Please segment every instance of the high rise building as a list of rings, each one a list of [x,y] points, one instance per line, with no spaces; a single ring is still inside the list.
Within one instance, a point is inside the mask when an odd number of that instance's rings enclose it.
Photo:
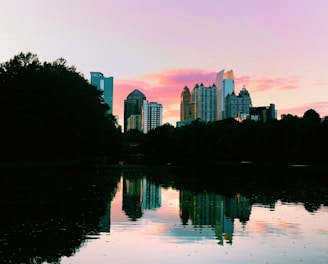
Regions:
[[[177,122],[177,127],[183,126],[189,124],[194,120],[199,120],[208,122],[220,120],[228,118],[237,118],[242,119],[249,116],[249,110],[252,105],[251,96],[244,86],[238,95],[235,94],[235,86],[233,70],[226,71],[224,69],[216,74],[215,84],[206,88],[202,83],[200,85],[196,84],[191,94],[188,87],[185,86],[181,94],[180,111],[180,121]]]
[[[189,124],[194,120],[198,119],[199,120],[208,122],[209,121],[217,121],[218,108],[217,104],[218,100],[217,88],[215,84],[211,85],[213,86],[205,87],[202,82],[200,85],[196,83],[191,94],[189,89],[186,85],[181,93],[180,112],[180,121],[176,123],[178,127]]]
[[[194,108],[195,104],[193,100],[192,101],[192,96],[188,87],[186,86],[185,86],[181,94],[180,111],[180,121],[184,122],[182,121],[194,120],[195,118]]]
[[[108,104],[109,108],[108,114],[113,114],[113,77],[104,77],[104,75],[100,72],[91,72],[91,84],[95,86],[100,90],[103,91],[103,98],[105,103]]]
[[[224,99],[222,93],[222,88],[224,76],[224,69],[217,73],[216,77],[215,84],[217,88],[218,97],[218,101],[217,107],[218,105],[217,116],[218,120],[222,120],[222,113],[224,110]]]
[[[124,101],[124,132],[126,132],[130,129],[137,129],[141,131],[142,131],[142,125],[140,121],[139,122],[142,113],[142,105],[144,100],[146,100],[146,96],[141,92],[137,89],[136,89],[130,93]],[[129,117],[132,115],[140,116],[139,118],[137,117]],[[136,123],[131,123],[134,122]]]
[[[196,84],[193,90],[192,98],[194,102],[195,106],[195,118],[204,121],[208,122],[209,121],[216,121],[217,119],[217,98],[218,100],[217,92],[217,88],[214,83],[212,86],[206,87],[201,83],[200,85]]]
[[[248,117],[249,117],[250,111],[251,106],[252,108],[252,103],[250,95],[245,86],[241,89],[241,90],[237,96],[236,96],[234,91],[226,96],[225,99],[225,118],[237,118],[240,120],[242,120]]]
[[[145,100],[143,101],[142,112],[142,130],[145,134],[154,129],[162,125],[162,104],[160,104],[156,102],[149,102]]]
[[[233,72],[232,70],[229,71],[224,73],[224,75],[222,83],[222,103],[221,101],[222,107],[222,119],[223,119],[227,118],[227,114],[225,112],[226,109],[225,104],[226,101],[225,100],[226,96],[233,93],[235,89],[235,86]]]

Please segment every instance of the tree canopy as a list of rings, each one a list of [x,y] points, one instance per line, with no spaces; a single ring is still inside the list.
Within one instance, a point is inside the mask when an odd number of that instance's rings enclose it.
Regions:
[[[146,156],[153,160],[159,160],[169,162],[190,162],[202,160],[250,160],[279,161],[303,161],[307,162],[316,161],[326,161],[326,155],[325,154],[328,147],[328,124],[327,119],[321,120],[319,115],[314,109],[310,109],[304,113],[303,117],[299,117],[288,114],[284,116],[281,120],[270,120],[265,123],[251,120],[247,120],[240,122],[233,119],[228,119],[212,122],[195,121],[189,125],[181,127],[173,128],[166,126],[159,127],[147,134],[141,143],[140,147]]]
[[[68,66],[65,59],[60,58],[53,62],[40,62],[36,54],[28,53],[20,53],[8,61],[0,64],[0,104],[1,126],[0,135],[1,145],[0,156],[1,160],[12,160],[49,158],[53,159],[74,158],[88,158],[103,155],[113,155],[118,149],[120,145],[120,132],[117,128],[116,120],[113,116],[108,114],[108,105],[104,102],[101,91],[91,84],[72,66]]]

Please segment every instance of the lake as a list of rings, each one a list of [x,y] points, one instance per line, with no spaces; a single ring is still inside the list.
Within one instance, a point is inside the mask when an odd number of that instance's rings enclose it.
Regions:
[[[41,168],[1,169],[1,199],[0,256],[3,263],[61,263],[65,264],[82,263],[243,263],[328,263],[328,188],[327,171],[300,164],[278,164],[252,165],[247,162],[210,166],[133,166],[86,168]]]

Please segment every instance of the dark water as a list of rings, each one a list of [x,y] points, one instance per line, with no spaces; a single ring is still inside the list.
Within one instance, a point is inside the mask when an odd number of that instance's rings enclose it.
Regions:
[[[1,169],[0,263],[197,263],[328,263],[328,176],[326,168],[319,168],[312,166],[269,164],[253,165],[245,162],[211,166],[209,165],[182,167],[168,166],[144,166],[112,168],[73,168]]]

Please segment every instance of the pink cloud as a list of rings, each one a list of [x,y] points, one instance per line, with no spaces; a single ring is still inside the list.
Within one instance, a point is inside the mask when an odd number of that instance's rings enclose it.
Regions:
[[[146,75],[144,77],[151,80],[156,81],[160,85],[168,85],[166,84],[176,85],[182,87],[181,90],[185,85],[189,86],[193,86],[197,83],[201,83],[201,82],[205,85],[212,85],[215,80],[216,72],[210,71],[212,72],[196,69],[168,69],[161,73],[154,73]]]
[[[313,86],[320,87],[328,87],[328,81],[324,80],[316,80],[318,81],[314,82]]]
[[[304,104],[289,108],[285,108],[281,109],[278,110],[278,117],[279,117],[283,114],[290,114],[302,117],[305,112],[310,109],[312,109],[319,113],[320,117],[323,117],[328,116],[328,101],[322,101],[320,102],[312,102],[308,104]]]
[[[243,76],[235,78],[236,84],[240,83],[241,85],[245,84],[248,89],[252,92],[261,92],[271,90],[277,90],[281,91],[288,90],[297,89],[299,85],[298,84],[298,80],[295,78],[269,78],[265,77],[261,78],[253,78],[249,76]]]

